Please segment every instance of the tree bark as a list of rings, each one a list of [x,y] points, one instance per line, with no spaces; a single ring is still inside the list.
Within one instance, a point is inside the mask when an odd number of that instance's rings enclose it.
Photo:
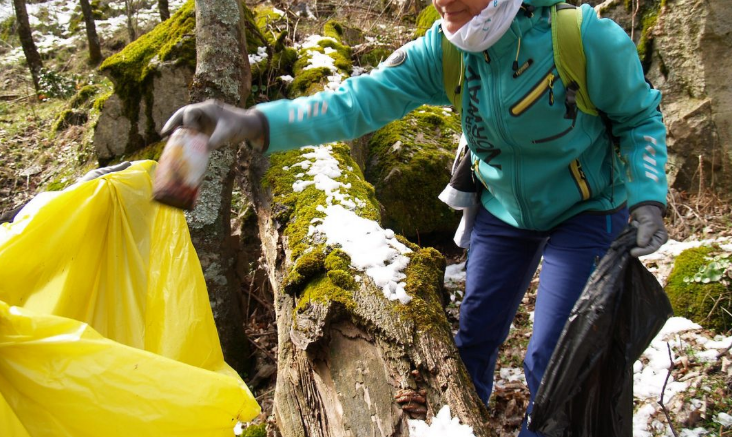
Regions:
[[[158,6],[161,22],[166,20],[171,17],[170,16],[169,8],[169,4],[168,0],[158,0]]]
[[[103,60],[99,39],[96,30],[92,9],[88,0],[80,0],[81,8],[85,23],[86,28],[86,32],[89,50],[89,63],[94,66],[98,65]]]
[[[32,78],[36,92],[41,92],[39,77],[43,64],[32,37],[32,33],[27,12],[25,0],[13,0],[14,7],[18,26],[18,33],[24,53]]]
[[[254,196],[264,254],[274,292],[278,335],[278,371],[275,395],[275,413],[279,431],[285,437],[404,437],[409,435],[407,418],[431,419],[445,404],[450,407],[452,416],[472,427],[476,436],[489,436],[492,432],[486,425],[490,419],[486,408],[478,397],[456,349],[442,303],[441,291],[444,272],[444,259],[436,250],[413,247],[414,252],[406,272],[407,290],[414,299],[406,305],[387,300],[379,289],[368,279],[363,279],[349,294],[345,303],[337,299],[321,299],[287,289],[285,285],[293,267],[302,263],[293,257],[293,244],[301,244],[287,236],[292,223],[307,211],[295,207],[286,214],[281,213],[292,207],[283,200],[293,198],[293,191],[273,191],[283,176],[269,173],[265,177],[266,183],[255,188]],[[273,157],[272,169],[294,168],[305,159],[295,153],[284,158]],[[357,168],[347,148],[343,147],[337,158],[344,168]],[[329,275],[323,274],[304,286],[305,291],[317,280],[324,281]],[[319,250],[316,237],[307,253]],[[399,404],[396,398],[412,398],[412,402]],[[357,183],[355,178],[348,176],[347,180]],[[303,191],[299,196],[313,196]]]
[[[202,264],[213,312],[226,362],[240,373],[247,371],[249,352],[249,345],[244,330],[244,321],[240,305],[239,286],[234,270],[234,259],[230,220],[232,190],[234,179],[235,149],[229,145],[211,153],[208,170],[196,208],[187,215],[192,240]],[[196,35],[197,57],[196,71],[191,88],[191,103],[213,98],[238,106],[242,104],[249,93],[251,78],[246,50],[241,5],[235,0],[196,0]]]

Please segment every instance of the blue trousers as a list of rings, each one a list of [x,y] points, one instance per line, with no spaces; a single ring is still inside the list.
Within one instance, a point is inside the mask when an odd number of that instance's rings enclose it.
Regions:
[[[587,213],[575,216],[549,231],[537,231],[518,229],[503,222],[481,207],[472,231],[466,271],[466,290],[460,309],[460,322],[456,340],[457,347],[481,399],[487,404],[492,391],[494,374],[499,347],[507,338],[512,321],[539,263],[543,259],[535,308],[533,330],[524,361],[524,371],[531,396],[529,412],[543,375],[569,314],[597,263],[619,233],[628,224],[628,210],[624,209],[608,215]],[[538,435],[527,430],[524,422],[520,437]]]

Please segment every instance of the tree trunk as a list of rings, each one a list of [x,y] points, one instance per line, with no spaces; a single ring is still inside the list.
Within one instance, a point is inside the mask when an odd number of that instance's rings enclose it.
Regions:
[[[166,20],[171,17],[170,16],[169,8],[169,4],[168,0],[158,0],[158,5],[161,22]]]
[[[18,28],[18,33],[24,53],[32,78],[36,92],[41,92],[39,78],[41,69],[43,68],[43,64],[32,37],[32,33],[27,13],[25,0],[13,0]]]
[[[126,15],[129,44],[130,43],[136,40],[136,32],[134,27],[133,18],[134,11],[133,10],[133,0],[125,0]]]
[[[244,325],[239,296],[239,284],[235,279],[230,217],[235,158],[235,147],[224,147],[211,153],[209,167],[196,208],[187,215],[192,240],[201,261],[212,307],[224,355],[228,364],[241,373],[247,370],[249,346],[244,330]],[[196,71],[191,88],[191,103],[213,98],[238,106],[242,104],[249,92],[251,77],[246,50],[241,5],[235,0],[196,0],[196,35],[197,57]]]
[[[96,30],[92,9],[88,0],[80,0],[81,8],[85,23],[89,50],[89,63],[94,66],[98,65],[103,60],[99,39]]]
[[[472,427],[475,436],[490,436],[488,412],[477,395],[456,349],[442,303],[442,286],[445,264],[444,258],[434,249],[421,249],[414,246],[406,273],[406,289],[413,299],[406,304],[388,300],[368,277],[343,288],[336,286],[333,278],[345,274],[336,271],[330,256],[336,252],[334,247],[323,248],[323,239],[309,233],[301,238],[296,229],[317,216],[312,185],[299,194],[279,181],[292,180],[283,172],[299,168],[308,149],[273,155],[263,184],[256,187],[254,196],[264,254],[275,296],[278,337],[278,371],[275,395],[275,413],[279,430],[284,437],[316,436],[321,437],[404,437],[409,435],[407,418],[431,419],[445,405],[450,407],[452,416]],[[332,149],[345,177],[350,184],[349,194],[367,188],[346,145],[335,145]],[[355,204],[369,204],[372,211],[379,211],[374,199],[360,198]],[[304,262],[308,256],[318,259],[318,250],[326,257],[318,271],[317,262]],[[310,276],[298,287],[293,285],[298,277],[293,271]],[[340,267],[348,270],[349,260]]]

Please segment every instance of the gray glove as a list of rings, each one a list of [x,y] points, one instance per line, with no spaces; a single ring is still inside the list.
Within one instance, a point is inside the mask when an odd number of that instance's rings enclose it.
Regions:
[[[635,257],[651,254],[659,249],[668,239],[668,235],[663,220],[663,212],[658,206],[652,205],[643,205],[634,209],[631,213],[631,224],[637,228],[637,247],[631,249],[630,254]]]
[[[261,150],[265,144],[264,116],[254,110],[246,110],[214,100],[209,100],[202,102],[185,106],[176,111],[165,124],[160,135],[165,136],[171,133],[176,128],[182,126],[196,130],[209,136],[208,146],[210,150],[216,149],[227,143],[239,143],[243,141],[248,141]]]
[[[124,161],[124,162],[111,166],[95,169],[90,171],[76,181],[76,183],[80,183],[89,181],[110,173],[121,171],[129,167],[132,164],[128,161]]]

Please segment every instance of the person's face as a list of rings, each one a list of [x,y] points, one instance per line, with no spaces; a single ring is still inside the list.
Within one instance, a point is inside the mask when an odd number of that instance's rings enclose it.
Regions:
[[[432,0],[435,7],[443,20],[443,24],[449,32],[454,33],[458,31],[462,26],[469,22],[472,18],[480,13],[488,4],[491,0]]]

